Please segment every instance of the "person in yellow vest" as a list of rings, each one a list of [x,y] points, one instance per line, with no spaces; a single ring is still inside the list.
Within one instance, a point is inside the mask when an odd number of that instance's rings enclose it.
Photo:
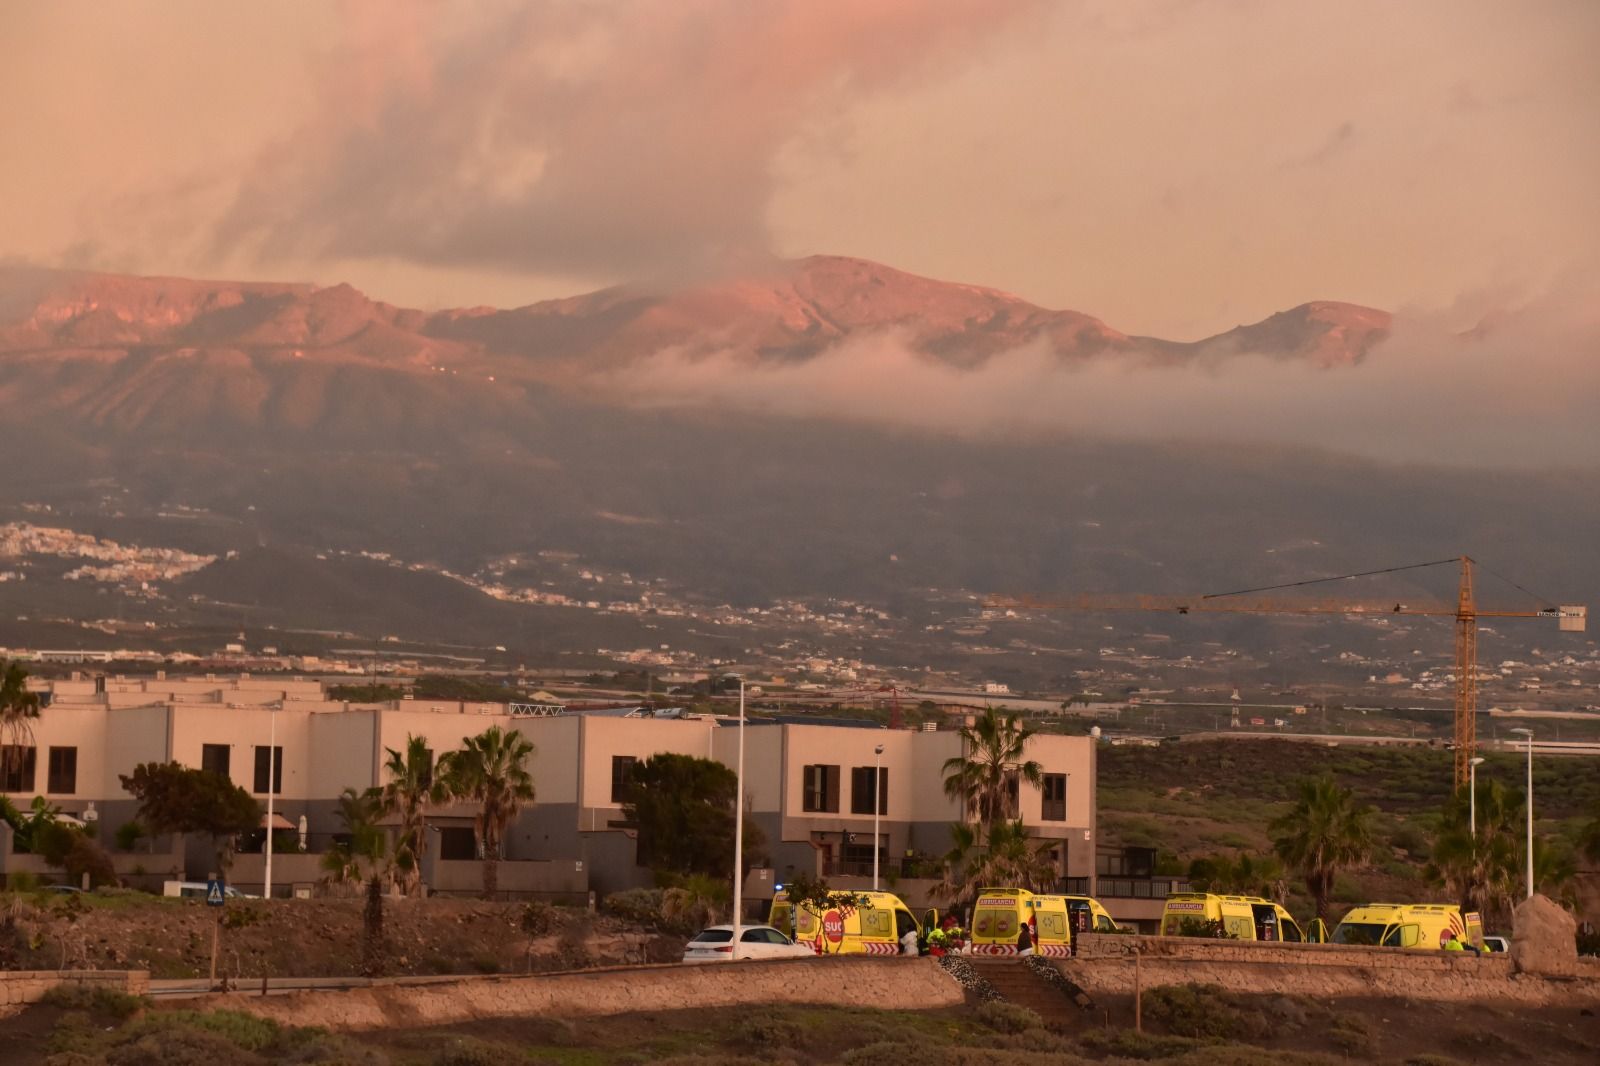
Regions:
[[[1442,950],[1460,952],[1465,950],[1464,946],[1452,931],[1442,946]]]

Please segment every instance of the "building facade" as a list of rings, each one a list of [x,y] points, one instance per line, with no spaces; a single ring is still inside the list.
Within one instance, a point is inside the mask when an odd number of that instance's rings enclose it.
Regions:
[[[280,890],[317,879],[316,857],[343,828],[336,814],[339,794],[383,784],[386,755],[420,736],[435,759],[493,725],[522,734],[536,749],[529,766],[538,795],[507,833],[501,885],[513,891],[567,894],[589,890],[604,893],[649,882],[637,865],[634,836],[624,822],[623,799],[632,767],[658,753],[675,752],[737,765],[740,733],[735,719],[706,716],[671,718],[586,714],[521,715],[502,704],[407,699],[366,705],[328,700],[320,682],[248,677],[156,678],[40,681],[48,703],[33,727],[33,741],[0,788],[22,807],[38,794],[68,813],[97,823],[101,842],[111,848],[118,827],[135,818],[137,804],[119,783],[139,763],[172,761],[221,773],[265,803],[272,788],[275,827],[304,832],[305,853],[275,855],[274,884]],[[829,725],[751,722],[744,730],[745,810],[764,835],[771,869],[750,882],[754,897],[801,871],[852,886],[870,877],[875,842],[882,877],[908,883],[926,880],[950,845],[949,826],[963,814],[943,790],[945,760],[961,755],[960,734]],[[1087,737],[1035,736],[1025,754],[1044,768],[1042,788],[1022,783],[1016,791],[1020,815],[1036,837],[1059,844],[1054,853],[1061,877],[1086,889],[1095,875],[1094,746]],[[470,809],[458,804],[433,811],[424,880],[440,891],[476,891],[477,866]],[[247,891],[263,877],[259,855],[239,856],[231,879]],[[204,876],[208,850],[190,847],[185,877]],[[882,801],[874,842],[873,793]]]

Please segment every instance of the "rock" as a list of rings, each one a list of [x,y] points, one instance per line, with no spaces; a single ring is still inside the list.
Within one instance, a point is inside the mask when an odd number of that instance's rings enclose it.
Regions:
[[[1516,972],[1546,976],[1572,976],[1580,973],[1576,945],[1576,921],[1563,908],[1545,896],[1537,894],[1516,906],[1513,917],[1514,929],[1510,953]]]

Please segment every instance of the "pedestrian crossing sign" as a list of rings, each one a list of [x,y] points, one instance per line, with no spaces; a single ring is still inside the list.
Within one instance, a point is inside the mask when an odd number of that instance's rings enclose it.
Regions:
[[[207,906],[223,906],[225,902],[224,883],[219,879],[212,879],[207,882],[206,901]]]

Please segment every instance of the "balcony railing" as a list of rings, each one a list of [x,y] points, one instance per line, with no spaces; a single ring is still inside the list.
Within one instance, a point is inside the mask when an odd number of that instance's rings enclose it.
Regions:
[[[1101,898],[1146,899],[1163,899],[1171,893],[1192,891],[1187,878],[1173,877],[1133,878],[1117,877],[1100,877],[1097,882],[1097,896]]]

